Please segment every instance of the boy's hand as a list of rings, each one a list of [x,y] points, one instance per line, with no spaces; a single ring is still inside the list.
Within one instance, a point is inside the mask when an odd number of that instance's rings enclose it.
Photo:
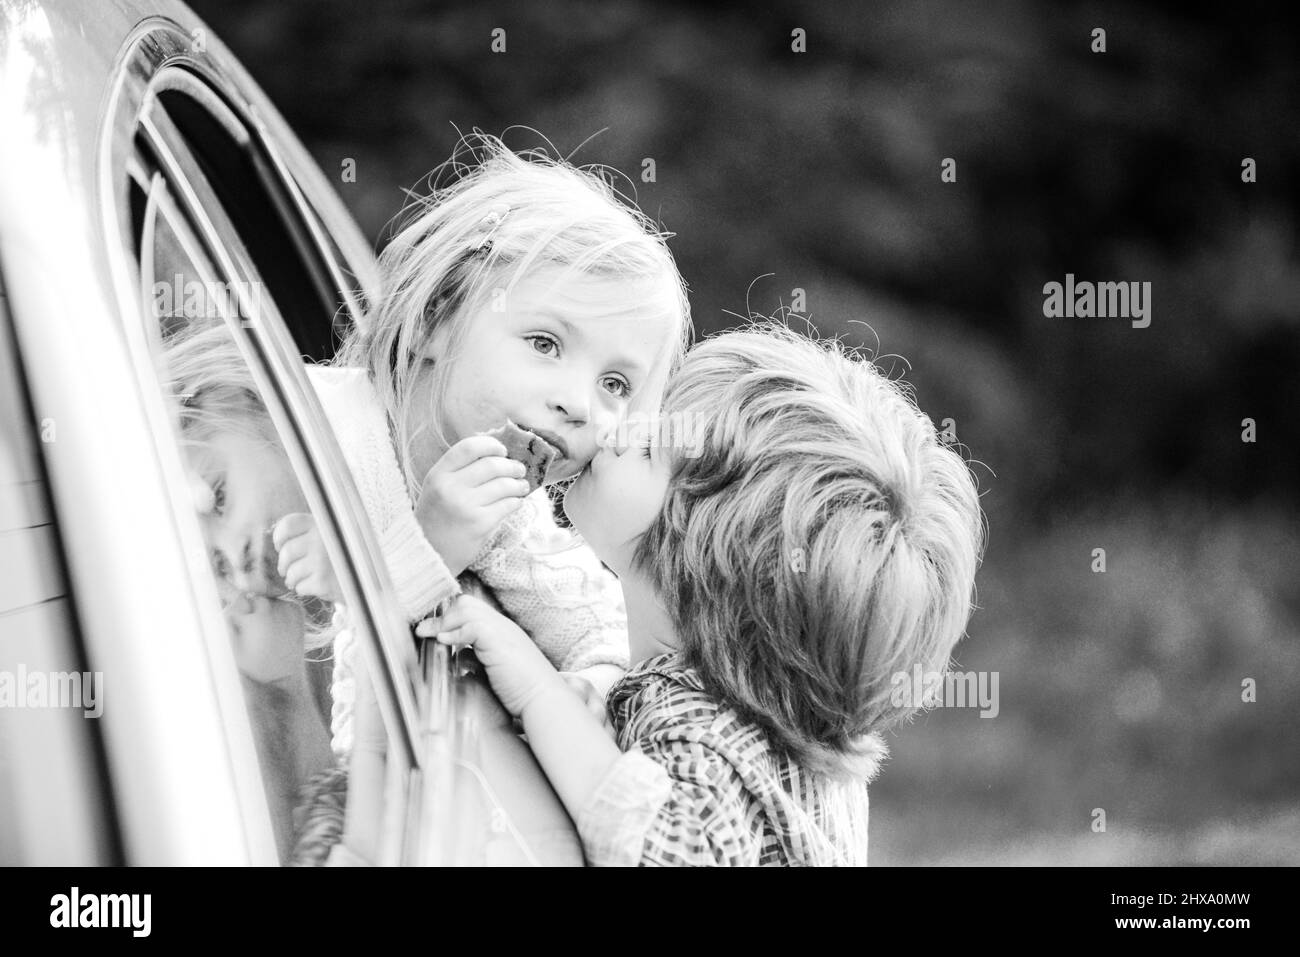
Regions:
[[[541,694],[558,690],[565,694],[571,693],[566,683],[528,636],[515,623],[477,598],[463,594],[449,602],[441,617],[425,619],[416,626],[415,633],[423,637],[435,637],[441,643],[454,646],[468,645],[473,647],[495,693],[512,717],[519,717],[528,703]]]
[[[524,465],[506,457],[506,448],[499,440],[487,435],[469,436],[453,445],[425,475],[415,509],[417,519],[426,537],[441,557],[454,577],[465,570],[503,519],[517,508],[529,492]]]
[[[278,555],[277,570],[288,588],[300,595],[316,597],[338,604],[342,599],[338,583],[314,518],[309,513],[291,513],[277,522],[272,531],[272,539]]]

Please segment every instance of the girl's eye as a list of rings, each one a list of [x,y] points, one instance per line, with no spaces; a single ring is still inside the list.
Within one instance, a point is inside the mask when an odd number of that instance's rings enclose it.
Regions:
[[[629,383],[620,376],[615,376],[611,375],[603,378],[602,383],[606,390],[617,397],[622,398],[626,398],[630,396],[632,390]]]
[[[540,354],[548,356],[558,355],[559,345],[558,341],[549,336],[539,334],[526,337],[529,342],[532,343],[533,349]]]
[[[651,441],[648,436],[644,444],[640,446],[641,456],[647,460],[651,460]]]
[[[224,480],[218,480],[212,485],[213,501],[213,514],[219,516],[223,513],[226,502],[226,492]]]

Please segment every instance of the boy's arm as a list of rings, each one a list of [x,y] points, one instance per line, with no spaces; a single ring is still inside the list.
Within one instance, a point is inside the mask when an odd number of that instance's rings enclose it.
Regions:
[[[521,718],[531,749],[578,828],[591,864],[756,864],[759,850],[746,823],[744,786],[736,769],[725,757],[725,743],[716,735],[669,720],[636,743],[637,750],[622,754],[602,726],[519,626],[480,601],[462,595],[440,617],[419,624],[415,633],[452,646],[472,644],[500,701],[512,715]]]
[[[717,750],[682,729],[671,729],[637,741],[632,749],[620,755],[574,815],[588,861],[592,866],[752,866],[758,863],[760,846],[744,812],[748,804],[742,779],[733,765]]]

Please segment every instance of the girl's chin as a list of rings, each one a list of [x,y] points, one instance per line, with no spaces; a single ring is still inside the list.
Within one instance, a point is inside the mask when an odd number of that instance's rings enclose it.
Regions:
[[[586,467],[566,459],[557,459],[548,467],[545,479],[545,485],[555,484],[582,476],[586,471]]]

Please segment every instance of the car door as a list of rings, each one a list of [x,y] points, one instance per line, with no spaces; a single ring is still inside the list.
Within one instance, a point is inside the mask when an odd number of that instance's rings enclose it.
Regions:
[[[86,813],[85,831],[106,834],[92,860],[206,862],[218,846],[238,860],[268,863],[293,856],[294,788],[331,770],[319,733],[339,706],[330,700],[332,651],[345,632],[371,677],[385,734],[377,771],[385,783],[370,828],[381,837],[374,863],[582,863],[572,824],[473,664],[472,654],[453,660],[444,647],[418,646],[400,613],[352,483],[305,374],[303,359],[324,359],[378,291],[374,258],[328,184],[247,74],[187,9],[167,3],[169,17],[133,16],[120,29],[94,146],[99,247],[87,251],[108,281],[94,289],[119,336],[136,392],[115,406],[119,419],[104,419],[84,402],[58,407],[95,430],[148,431],[153,454],[131,453],[144,485],[163,491],[134,502],[140,538],[155,538],[169,556],[155,597],[120,567],[107,577],[132,589],[99,624],[88,607],[112,592],[88,570],[91,551],[106,564],[144,552],[109,540],[104,523],[127,524],[67,471],[93,458],[91,441],[68,454],[43,457],[52,474],[52,519],[69,514],[57,545],[70,560],[68,605],[77,610],[66,642],[73,665],[79,633],[89,667],[102,662],[136,700],[107,712],[100,731],[72,744],[100,757],[101,814]],[[308,517],[337,575],[340,601],[310,601],[288,593],[278,576],[273,529],[286,513]],[[15,363],[33,382],[26,428],[56,399],[73,363],[49,358],[51,306],[39,301],[14,310]],[[180,770],[181,725],[193,740],[183,775],[209,781],[211,834],[196,838],[174,806],[183,789],[162,782]],[[174,682],[196,682],[193,709],[173,728],[148,715],[177,714]],[[166,630],[128,625],[143,601],[155,601]],[[174,652],[158,676],[141,677],[162,646]],[[100,17],[91,38],[113,34]],[[19,796],[24,806],[40,804],[36,793]],[[131,750],[132,734],[151,746]]]
[[[389,863],[580,863],[581,857],[571,824],[467,653],[453,663],[445,648],[423,642],[417,655],[344,467],[299,360],[328,358],[351,323],[364,321],[364,302],[374,296],[374,262],[311,164],[285,160],[288,131],[265,122],[270,111],[241,98],[190,45],[165,59],[143,87],[132,150],[126,159],[133,237],[140,241],[141,299],[153,306],[146,337],[155,351],[168,352],[163,335],[179,309],[188,325],[191,287],[224,289],[226,311],[221,317],[260,390],[315,523],[323,534],[346,594],[347,626],[368,658],[390,737],[384,771],[411,807],[386,802]],[[193,279],[175,264],[160,266],[168,250],[165,223],[172,223],[171,236],[208,253],[211,264]],[[206,303],[198,322],[212,321],[223,303]],[[170,289],[170,310],[157,308]],[[145,239],[156,240],[152,263]],[[334,219],[332,229],[323,222],[321,209]]]

